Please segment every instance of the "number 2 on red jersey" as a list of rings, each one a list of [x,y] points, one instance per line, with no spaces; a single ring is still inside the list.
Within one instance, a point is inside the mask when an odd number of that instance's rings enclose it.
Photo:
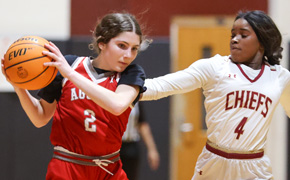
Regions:
[[[93,123],[96,121],[95,114],[92,110],[87,109],[84,111],[84,115],[87,116],[84,121],[85,129],[87,131],[92,132],[96,132],[97,126],[96,128],[96,124]]]

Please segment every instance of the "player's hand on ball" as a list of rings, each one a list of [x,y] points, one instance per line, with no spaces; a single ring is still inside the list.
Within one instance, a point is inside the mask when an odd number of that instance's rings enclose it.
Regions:
[[[53,66],[57,68],[62,75],[64,77],[68,78],[69,74],[74,71],[71,67],[67,62],[65,58],[59,49],[54,43],[50,42],[48,43],[50,44],[45,44],[45,47],[51,51],[43,51],[43,54],[48,56],[52,58],[55,61],[49,62],[44,63],[45,66]]]
[[[2,57],[1,60],[1,70],[3,75],[7,78],[7,76],[4,69],[4,57]]]
[[[2,57],[1,60],[1,69],[2,73],[5,77],[8,82],[12,85],[16,92],[18,88],[19,90],[22,89],[24,89],[17,86],[11,81],[9,79],[8,75],[7,75],[5,70],[4,67],[4,57]]]
[[[4,57],[2,57],[1,60],[1,69],[2,73],[5,77],[8,82],[12,85],[14,84],[10,81],[8,76],[5,71],[4,66]]]

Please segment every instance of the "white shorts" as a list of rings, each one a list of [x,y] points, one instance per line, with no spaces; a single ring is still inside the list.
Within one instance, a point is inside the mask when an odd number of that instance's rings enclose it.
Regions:
[[[213,153],[209,151],[204,147],[202,152],[199,157],[196,164],[194,176],[193,175],[192,180],[274,180],[273,176],[272,171],[270,160],[265,154],[262,158],[248,159],[228,159]]]

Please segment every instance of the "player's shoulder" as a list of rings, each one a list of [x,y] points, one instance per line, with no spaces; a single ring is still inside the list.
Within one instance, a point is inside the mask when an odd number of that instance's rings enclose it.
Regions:
[[[265,62],[265,67],[267,68],[272,72],[280,74],[283,73],[283,74],[286,73],[288,74],[289,72],[290,71],[281,65],[276,64],[274,65],[270,65],[269,63]]]
[[[287,83],[290,81],[290,74],[289,70],[284,67],[281,65],[276,65],[278,64],[272,65],[268,64],[270,63],[265,63],[265,70],[267,73],[268,74],[272,76],[277,78],[282,84]]]
[[[231,62],[230,56],[223,56],[219,54],[216,54],[216,55],[210,58],[210,59],[212,62],[212,63],[220,65],[225,64],[227,64]]]
[[[124,74],[136,72],[135,73],[137,72],[145,74],[145,72],[143,68],[141,68],[143,67],[137,64],[131,64],[121,73]]]
[[[229,56],[222,56],[218,54],[215,55],[215,56],[208,58],[201,59],[197,61],[192,64],[194,66],[202,67],[206,67],[216,69],[222,68],[222,67],[230,62],[230,60]]]
[[[213,64],[211,63],[215,64],[226,63],[230,62],[230,56],[223,56],[219,54],[217,54],[209,58],[204,58],[197,61],[200,62],[209,63]]]

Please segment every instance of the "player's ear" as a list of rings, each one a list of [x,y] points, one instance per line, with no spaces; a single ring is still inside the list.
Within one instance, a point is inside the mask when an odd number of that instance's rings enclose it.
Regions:
[[[98,46],[101,51],[105,49],[106,45],[104,42],[100,42],[99,41]]]

